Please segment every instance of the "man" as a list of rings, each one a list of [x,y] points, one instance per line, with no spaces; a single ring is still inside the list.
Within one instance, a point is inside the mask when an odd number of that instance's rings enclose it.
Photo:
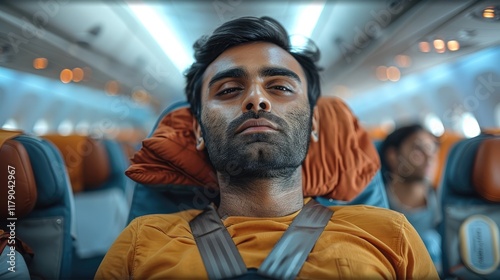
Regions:
[[[190,210],[168,215],[152,215],[136,219],[126,228],[105,257],[96,275],[96,279],[153,278],[186,278],[193,279],[216,278],[212,272],[217,267],[230,271],[241,260],[245,271],[230,277],[268,275],[263,267],[271,254],[280,258],[289,248],[314,241],[306,253],[303,265],[292,255],[284,263],[291,260],[298,274],[281,278],[361,278],[438,279],[437,274],[421,240],[404,216],[388,210],[365,206],[333,207],[330,212],[315,241],[311,233],[281,247],[283,254],[272,249],[288,231],[294,219],[312,223],[313,218],[305,214],[311,199],[303,197],[301,165],[307,153],[309,142],[318,140],[318,114],[315,108],[316,101],[320,94],[318,72],[314,63],[319,53],[308,50],[294,51],[283,27],[270,17],[248,17],[233,20],[222,25],[209,37],[204,37],[195,44],[196,61],[187,73],[186,94],[197,122],[195,128],[197,150],[206,152],[217,173],[220,192],[220,204],[206,211]],[[202,242],[203,236],[210,236],[222,242],[209,245]],[[198,231],[200,223],[207,228],[214,224],[222,225],[216,230]],[[232,254],[231,263],[220,263],[228,254]],[[289,269],[273,262],[274,269]],[[210,221],[206,213],[213,213],[216,218]],[[206,257],[208,251],[216,252],[211,259]],[[219,239],[221,235],[227,235],[230,241]],[[302,227],[306,231],[316,232],[312,228]],[[295,228],[295,235],[304,234]],[[218,237],[212,232],[222,232]]]
[[[431,185],[431,181],[434,175],[439,144],[435,136],[418,124],[413,124],[400,127],[387,136],[381,146],[382,164],[385,170],[384,175],[390,208],[404,214],[420,235],[424,242],[439,272],[441,264],[441,237],[436,229],[441,219],[436,192]]]

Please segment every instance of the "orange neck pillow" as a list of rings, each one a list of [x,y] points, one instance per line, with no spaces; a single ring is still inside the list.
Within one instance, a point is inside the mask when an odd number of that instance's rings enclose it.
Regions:
[[[307,155],[302,167],[304,197],[321,196],[338,200],[348,201],[356,197],[367,185],[380,167],[378,154],[366,131],[361,127],[358,121],[344,102],[337,98],[327,97],[320,97],[317,106],[319,110],[319,142],[311,142]],[[180,108],[164,116],[150,138],[144,139],[142,148],[132,157],[132,165],[126,170],[126,175],[136,182],[148,185],[168,184],[177,185],[195,185],[212,189],[218,189],[216,173],[205,154],[196,150],[196,141],[192,128],[194,119],[189,108]]]

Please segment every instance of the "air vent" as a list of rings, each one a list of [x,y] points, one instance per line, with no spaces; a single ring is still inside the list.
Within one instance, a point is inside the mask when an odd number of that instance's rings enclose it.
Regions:
[[[77,39],[75,43],[80,46],[80,47],[89,49],[91,47],[92,43],[99,35],[102,31],[102,29],[101,25],[95,25],[89,29],[85,32],[81,33],[81,34]]]

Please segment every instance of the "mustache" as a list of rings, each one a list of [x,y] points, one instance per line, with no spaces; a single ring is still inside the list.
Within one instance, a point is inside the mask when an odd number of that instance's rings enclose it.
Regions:
[[[233,136],[238,128],[246,121],[250,119],[256,119],[263,118],[276,124],[278,128],[278,131],[283,131],[283,129],[287,129],[287,123],[281,118],[269,112],[263,111],[257,111],[259,112],[251,111],[247,111],[229,123],[226,133],[227,136]]]

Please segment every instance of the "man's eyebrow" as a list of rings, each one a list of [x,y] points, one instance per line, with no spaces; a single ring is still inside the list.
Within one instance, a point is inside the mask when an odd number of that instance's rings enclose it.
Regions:
[[[260,69],[259,73],[261,77],[280,76],[284,76],[289,77],[295,80],[300,84],[302,83],[298,75],[294,72],[290,70],[285,68],[275,67],[265,67],[261,69]]]
[[[216,82],[223,79],[228,78],[236,78],[247,77],[248,75],[246,71],[241,68],[234,68],[222,71],[215,74],[210,81],[208,86],[210,87]]]

